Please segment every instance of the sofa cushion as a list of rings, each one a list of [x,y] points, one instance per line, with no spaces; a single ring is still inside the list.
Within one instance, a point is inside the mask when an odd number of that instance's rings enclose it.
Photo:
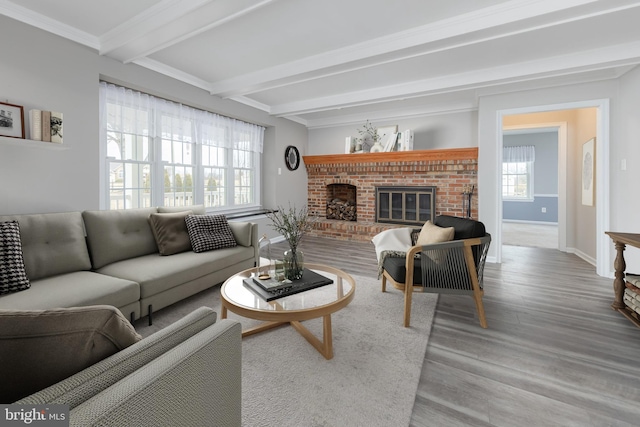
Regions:
[[[237,245],[230,227],[224,215],[188,215],[185,219],[193,251],[197,253],[223,248],[233,247]]]
[[[434,224],[430,221],[426,221],[421,230],[417,240],[416,245],[422,246],[436,243],[440,243],[450,241],[453,239],[455,231],[454,227],[440,227]]]
[[[66,212],[64,213],[30,214],[6,216],[0,217],[0,222],[4,221],[17,220],[20,226],[20,236],[26,273],[31,281],[46,277],[77,271],[91,270],[91,263],[85,237],[85,232],[81,212]]]
[[[0,295],[16,292],[30,288],[30,283],[25,270],[20,235],[19,225],[17,221],[0,222]]]
[[[31,288],[19,292],[0,296],[0,309],[21,309],[28,310],[105,304],[121,308],[136,303],[140,300],[140,285],[132,281],[88,271],[80,271],[31,281]]]
[[[137,282],[140,286],[141,299],[146,298],[195,280],[234,265],[255,259],[254,249],[240,246],[197,253],[189,251],[173,255],[169,257],[164,257],[158,254],[153,254],[117,262],[106,266],[97,271],[100,273]],[[212,287],[217,283],[211,283]]]
[[[10,403],[58,382],[133,344],[141,339],[133,327],[116,308],[109,306],[93,306],[62,309],[25,311],[15,310],[0,310],[0,367],[0,384],[7,385],[0,388],[0,403]]]
[[[194,214],[198,215],[202,215],[206,213],[205,206],[201,204],[202,205],[178,206],[161,206],[157,208],[158,213],[174,213],[179,212],[190,211]]]
[[[192,211],[183,211],[172,213],[152,213],[149,217],[149,222],[159,251],[161,255],[170,255],[190,250],[192,250],[192,248],[185,220],[186,216],[192,214]]]
[[[82,215],[86,229],[93,267],[97,269],[114,262],[158,252],[158,248],[150,226],[148,222],[149,215],[157,212],[157,208],[142,208],[138,209],[103,211],[84,211]]]

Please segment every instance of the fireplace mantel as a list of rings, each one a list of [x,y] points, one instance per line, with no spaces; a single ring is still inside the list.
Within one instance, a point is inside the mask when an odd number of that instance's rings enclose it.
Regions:
[[[465,148],[443,149],[390,152],[361,153],[355,154],[335,154],[325,155],[303,156],[305,165],[334,164],[382,163],[405,162],[437,161],[456,160],[477,160],[478,156],[478,147]]]

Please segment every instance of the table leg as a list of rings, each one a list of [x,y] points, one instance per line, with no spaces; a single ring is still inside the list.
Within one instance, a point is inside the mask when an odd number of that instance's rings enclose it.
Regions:
[[[290,321],[291,325],[319,352],[328,360],[333,359],[331,316],[326,314],[323,318],[323,340],[321,341],[315,336],[303,325],[298,321]]]
[[[221,310],[221,319],[226,319],[227,317],[227,307],[223,304],[222,303]]]
[[[625,285],[624,276],[625,278],[626,263],[624,257],[625,244],[617,241],[615,242],[616,256],[614,261],[615,275],[613,286],[615,298],[611,307],[615,310],[623,309],[625,307],[623,299]]]

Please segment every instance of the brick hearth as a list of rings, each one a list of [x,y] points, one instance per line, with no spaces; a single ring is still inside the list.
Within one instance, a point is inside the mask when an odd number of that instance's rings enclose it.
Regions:
[[[375,186],[436,186],[436,215],[442,214],[464,216],[463,207],[463,186],[475,185],[476,189],[473,196],[471,216],[477,219],[477,189],[478,151],[476,147],[475,148],[453,149],[335,155],[303,156],[308,175],[308,210],[319,217],[310,235],[329,237],[346,240],[368,240],[381,231],[402,225],[375,223]],[[326,220],[327,184],[350,184],[357,188],[357,221]]]

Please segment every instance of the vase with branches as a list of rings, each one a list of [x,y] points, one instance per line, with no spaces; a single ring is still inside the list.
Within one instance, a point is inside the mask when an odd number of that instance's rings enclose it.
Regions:
[[[305,234],[312,229],[315,218],[310,216],[306,205],[299,209],[294,206],[289,205],[288,209],[278,205],[277,209],[266,214],[272,223],[271,225],[274,230],[282,235],[288,243],[290,249],[284,253],[285,277],[290,280],[301,279],[304,267],[304,259],[303,254],[298,247]]]
[[[357,130],[360,136],[358,141],[363,147],[367,146],[369,149],[373,145],[377,144],[381,138],[379,134],[377,133],[377,129],[367,120],[365,124],[361,128]]]

